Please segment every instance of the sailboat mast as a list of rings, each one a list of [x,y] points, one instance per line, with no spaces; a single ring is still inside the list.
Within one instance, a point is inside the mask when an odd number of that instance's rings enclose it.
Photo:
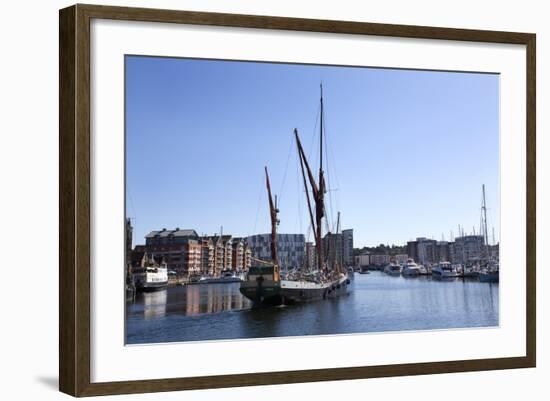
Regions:
[[[336,245],[335,253],[337,253],[338,259],[337,264],[338,262],[338,269],[340,269],[343,265],[343,260],[342,245],[343,239],[340,234],[340,211],[338,211],[337,216],[336,235],[335,239],[336,239],[335,247]]]
[[[303,151],[300,140],[298,135],[298,131],[295,127],[294,132],[295,136],[298,150],[298,155],[300,160],[300,164],[301,170],[304,186],[305,191],[309,214],[310,218],[311,228],[314,234],[316,232],[315,225],[315,221],[313,215],[309,194],[304,167],[304,161]],[[315,194],[315,189],[313,190],[314,194]],[[309,171],[309,165],[308,167],[308,173]],[[307,160],[305,162],[307,165]]]
[[[321,83],[320,88],[320,94],[321,92],[320,101],[320,157],[319,178],[319,184],[321,184],[322,173],[323,159],[323,122],[324,118],[323,92],[323,88]]]
[[[484,239],[486,250],[487,259],[489,257],[488,244],[488,240],[487,219],[487,213],[485,191],[485,186],[483,183],[482,188],[482,199],[483,221]]]
[[[276,204],[274,204],[273,200],[268,172],[265,166],[266,184],[268,194],[270,211],[271,225],[272,229],[271,234],[271,254],[272,260],[274,264],[274,279],[277,281],[279,278],[279,263],[277,251],[277,237],[276,228],[279,222],[277,217],[278,211]]]
[[[321,92],[320,103],[320,154],[319,177],[319,188],[317,193],[316,206],[316,243],[318,255],[318,265],[319,271],[323,271],[324,267],[322,243],[322,218],[324,214],[324,194],[325,190],[324,186],[323,169],[323,128],[324,112],[322,83],[320,87]]]

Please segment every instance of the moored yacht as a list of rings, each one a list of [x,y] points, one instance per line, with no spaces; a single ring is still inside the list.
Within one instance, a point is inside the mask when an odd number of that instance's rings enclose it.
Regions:
[[[462,276],[465,278],[475,278],[479,277],[480,271],[480,270],[479,266],[475,265],[468,266],[464,265],[461,268],[462,272]]]
[[[367,266],[362,266],[359,271],[360,274],[370,274],[370,272]]]
[[[428,275],[430,274],[427,268],[425,267],[427,266],[422,265],[418,265],[419,269],[419,275]]]
[[[418,276],[420,273],[420,266],[416,264],[412,258],[409,258],[405,264],[402,270],[402,275],[405,276],[413,277],[414,276]]]
[[[499,263],[494,261],[490,261],[486,267],[479,272],[479,281],[482,282],[493,282],[491,283],[499,282]]]
[[[402,270],[401,266],[397,263],[393,262],[391,263],[385,267],[384,272],[389,275],[400,275]]]
[[[459,274],[455,266],[454,266],[449,262],[440,262],[432,268],[432,275],[433,277],[442,278],[455,278],[459,276]]]
[[[487,282],[494,283],[499,282],[499,270],[492,270],[494,271],[486,270],[482,270],[479,274],[479,281],[482,282]]]

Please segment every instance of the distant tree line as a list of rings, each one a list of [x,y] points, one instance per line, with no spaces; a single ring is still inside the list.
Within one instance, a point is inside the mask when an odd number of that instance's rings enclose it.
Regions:
[[[372,247],[354,248],[353,252],[354,256],[356,256],[367,252],[371,254],[384,254],[391,255],[403,254],[407,253],[406,246],[399,246],[394,244],[390,245],[383,244],[379,244],[378,246]]]

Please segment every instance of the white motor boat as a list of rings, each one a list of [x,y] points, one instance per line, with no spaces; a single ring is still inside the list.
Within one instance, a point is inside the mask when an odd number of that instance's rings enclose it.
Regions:
[[[432,268],[432,275],[433,277],[442,278],[454,278],[459,277],[459,274],[455,266],[454,266],[449,262],[440,262]]]
[[[395,263],[391,263],[385,267],[384,272],[389,275],[400,275],[402,270],[401,266],[399,264]]]
[[[412,258],[409,258],[405,264],[402,270],[402,275],[405,276],[412,277],[420,275],[420,266],[416,264]]]

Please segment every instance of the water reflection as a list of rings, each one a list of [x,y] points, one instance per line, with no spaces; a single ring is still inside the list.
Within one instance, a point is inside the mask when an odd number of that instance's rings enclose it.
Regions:
[[[168,295],[166,300],[168,313],[176,313],[188,316],[217,313],[227,311],[240,310],[250,308],[250,302],[239,293],[239,283],[227,284],[207,284],[172,287],[167,290]],[[138,298],[135,303],[139,303]],[[140,312],[139,308],[135,311]]]
[[[405,278],[388,276],[378,271],[367,275],[356,275],[349,296],[319,302],[256,310],[251,309],[251,303],[239,293],[239,283],[193,285],[182,287],[175,287],[156,293],[138,294],[135,301],[127,305],[127,343],[134,343],[289,336],[407,330],[479,327],[495,326],[499,324],[499,288],[497,284],[460,279],[434,280],[430,277]]]
[[[164,317],[166,313],[167,301],[167,289],[158,291],[138,293],[136,297],[136,303],[142,303],[142,308],[140,308],[143,312],[144,319],[149,319],[160,318]]]

